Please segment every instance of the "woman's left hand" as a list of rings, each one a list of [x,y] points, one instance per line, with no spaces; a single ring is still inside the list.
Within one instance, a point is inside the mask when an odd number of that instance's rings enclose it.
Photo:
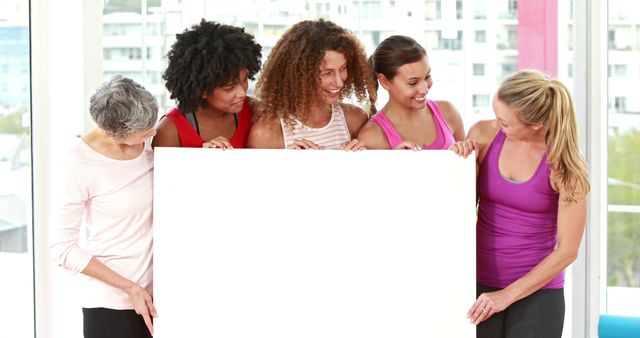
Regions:
[[[470,139],[468,139],[464,141],[459,141],[453,144],[449,147],[449,149],[458,155],[464,157],[462,158],[467,158],[473,151],[477,149],[477,146],[474,140]]]
[[[479,296],[470,309],[466,315],[475,326],[491,317],[494,314],[502,311],[512,304],[511,298],[508,295],[504,289],[498,291],[483,293]]]
[[[352,139],[351,141],[347,142],[346,142],[339,147],[339,150],[352,151],[356,151],[363,150],[367,149],[364,142],[357,139]]]

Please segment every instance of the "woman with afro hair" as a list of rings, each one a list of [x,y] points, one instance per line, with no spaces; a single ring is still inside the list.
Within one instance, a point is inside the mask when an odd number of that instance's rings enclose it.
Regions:
[[[252,127],[247,144],[249,148],[327,149],[360,150],[365,148],[365,144],[354,138],[369,116],[361,108],[341,102],[346,96],[354,96],[361,102],[369,100],[376,95],[369,65],[363,48],[352,33],[330,21],[320,19],[299,22],[286,31],[273,48],[264,66],[256,85],[256,89],[262,105],[259,118]]]
[[[235,148],[244,148],[253,119],[253,113],[257,105],[256,101],[247,96],[248,80],[253,79],[261,65],[261,46],[257,44],[253,36],[244,32],[242,28],[207,21],[203,19],[200,23],[176,36],[176,40],[168,54],[169,64],[163,76],[172,99],[177,101],[177,108],[173,108],[162,118],[153,141],[153,146],[176,147],[199,147],[228,149]]]

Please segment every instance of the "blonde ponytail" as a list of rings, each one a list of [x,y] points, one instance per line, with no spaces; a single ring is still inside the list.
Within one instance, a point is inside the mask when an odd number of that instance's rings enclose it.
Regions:
[[[553,172],[551,180],[559,186],[564,188],[567,194],[564,202],[574,203],[586,196],[590,189],[586,164],[579,151],[577,123],[574,109],[571,97],[567,88],[559,80],[551,80],[545,75],[537,71],[525,70],[516,73],[505,79],[498,91],[497,96],[500,100],[519,111],[521,120],[526,123],[531,124],[542,122],[547,126],[547,132],[545,136],[547,147],[547,161]]]

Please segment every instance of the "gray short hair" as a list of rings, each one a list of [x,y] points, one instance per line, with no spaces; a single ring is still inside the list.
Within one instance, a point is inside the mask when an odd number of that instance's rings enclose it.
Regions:
[[[128,78],[116,74],[111,80],[102,84],[90,98],[90,113],[94,121],[97,123],[98,127],[112,134],[114,138],[126,138],[131,132],[144,131],[152,128],[156,123],[158,111],[158,104],[154,96],[147,91],[143,86]]]

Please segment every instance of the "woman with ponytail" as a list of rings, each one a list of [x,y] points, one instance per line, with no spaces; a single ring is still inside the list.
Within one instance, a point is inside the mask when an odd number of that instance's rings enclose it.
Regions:
[[[374,115],[359,133],[358,138],[366,144],[369,149],[448,149],[452,144],[465,138],[465,133],[462,120],[456,108],[448,101],[434,101],[426,98],[433,83],[430,64],[425,49],[417,42],[408,36],[394,35],[382,41],[369,59],[374,71],[374,78],[389,94],[389,99],[382,109]],[[372,108],[375,108],[375,100],[371,101]]]
[[[586,221],[586,198],[590,187],[585,162],[578,149],[577,123],[571,97],[566,87],[560,82],[535,71],[519,71],[506,79],[501,85],[492,101],[496,120],[478,122],[470,129],[467,141],[455,143],[451,149],[462,155],[468,155],[470,150],[477,150],[478,179],[477,260],[477,298],[467,315],[477,327],[477,337],[561,337],[564,319],[564,269],[576,259]]]

